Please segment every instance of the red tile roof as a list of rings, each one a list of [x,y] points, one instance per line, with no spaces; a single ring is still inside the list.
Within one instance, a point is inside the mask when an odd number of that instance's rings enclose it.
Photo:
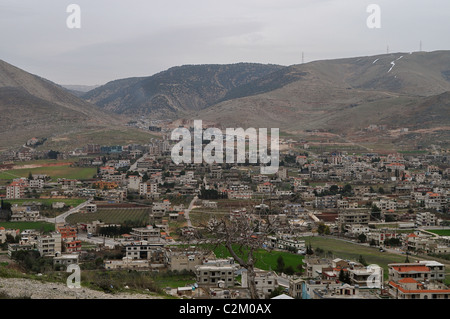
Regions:
[[[395,270],[402,273],[415,272],[429,272],[430,270],[429,268],[425,266],[409,265],[408,266],[404,265],[406,266],[397,266],[391,267]]]

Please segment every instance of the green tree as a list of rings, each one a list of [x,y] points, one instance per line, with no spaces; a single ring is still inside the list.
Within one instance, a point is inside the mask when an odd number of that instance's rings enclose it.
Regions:
[[[295,271],[292,265],[287,266],[284,270],[284,274],[285,273],[288,275],[294,275]]]
[[[367,266],[368,265],[365,259],[362,255],[360,255],[358,261],[360,263],[364,266]]]
[[[343,270],[342,268],[339,272],[338,278],[340,282],[345,282],[345,275]]]
[[[282,255],[279,255],[277,259],[277,264],[276,271],[280,273],[284,271],[285,269],[285,263],[283,258]]]
[[[325,234],[328,235],[330,234],[330,230],[329,226],[325,225],[324,223],[320,223],[318,226],[318,233],[321,235]]]
[[[359,242],[364,243],[366,242],[367,238],[367,236],[365,234],[361,233],[358,237]]]

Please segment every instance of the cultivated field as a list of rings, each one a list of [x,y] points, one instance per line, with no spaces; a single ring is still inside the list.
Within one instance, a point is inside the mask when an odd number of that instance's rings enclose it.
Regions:
[[[34,229],[46,232],[54,231],[55,229],[55,225],[50,223],[44,222],[0,222],[0,227],[4,227],[6,229],[20,229],[21,231],[27,229]]]
[[[298,254],[291,253],[282,251],[273,251],[269,252],[262,249],[257,251],[254,255],[257,261],[255,266],[260,269],[267,270],[275,270],[277,267],[277,260],[280,255],[283,259],[286,267],[291,266],[296,272],[298,264],[303,264],[303,256]],[[219,258],[225,258],[231,256],[228,251],[224,246],[220,246],[214,249],[215,255]],[[236,252],[238,252],[238,246],[235,245],[234,248]],[[245,256],[245,254],[238,253],[241,256]]]
[[[66,222],[73,224],[85,222],[86,223],[95,221],[99,220],[105,223],[120,224],[127,222],[139,223],[143,225],[148,223],[149,217],[149,213],[151,212],[151,208],[112,208],[104,209],[100,208],[94,213],[77,213],[73,214],[66,218]]]
[[[96,173],[96,168],[76,167],[72,167],[73,162],[69,161],[58,161],[44,160],[42,161],[36,161],[26,162],[28,164],[18,163],[10,169],[0,171],[0,180],[6,181],[22,177],[28,177],[30,173],[33,174],[45,174],[51,177],[54,182],[59,178],[76,179],[80,180],[92,178]]]

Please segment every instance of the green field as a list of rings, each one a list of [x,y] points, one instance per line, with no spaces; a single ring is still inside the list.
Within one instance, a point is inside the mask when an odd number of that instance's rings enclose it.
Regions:
[[[442,230],[426,230],[429,232],[436,234],[440,236],[450,236],[450,229],[444,229]]]
[[[275,270],[277,267],[277,260],[279,256],[282,256],[286,267],[292,266],[295,271],[297,271],[297,267],[299,264],[303,264],[303,256],[301,255],[286,252],[278,251],[268,251],[261,249],[254,254],[254,256],[256,259],[256,267],[265,270]],[[231,256],[228,251],[224,246],[220,246],[214,249],[215,255],[219,258],[226,258]],[[234,246],[235,251],[238,252],[237,246]],[[239,256],[243,256],[242,254],[238,253]]]
[[[6,203],[21,205],[24,203],[38,202],[45,206],[50,206],[54,203],[59,202],[64,202],[67,206],[71,206],[75,207],[86,201],[86,199],[76,198],[62,199],[54,198],[48,199],[44,199],[38,198],[40,199],[7,199],[3,201]]]
[[[11,180],[15,178],[28,177],[30,173],[33,174],[45,174],[51,177],[51,181],[57,181],[58,178],[75,179],[81,180],[85,179],[89,179],[93,177],[97,172],[96,168],[76,167],[71,167],[70,165],[66,165],[62,164],[61,166],[38,167],[32,168],[13,169],[5,171],[0,172],[0,180]]]
[[[55,225],[50,223],[44,222],[0,222],[0,227],[4,227],[6,229],[18,229],[22,230],[29,229],[33,229],[40,230],[46,232],[54,231],[55,229]]]
[[[325,253],[332,252],[332,258],[339,258],[349,260],[358,261],[360,254],[368,264],[374,264],[378,265],[384,269],[384,275],[386,279],[388,275],[388,269],[387,265],[391,263],[403,263],[406,259],[405,255],[396,254],[385,252],[380,252],[378,248],[365,246],[336,239],[322,237],[320,236],[313,237],[307,237],[303,238],[308,246],[310,243],[314,250],[318,248],[322,249]],[[412,262],[418,259],[411,256],[409,256],[409,261]]]
[[[111,127],[113,128],[88,129],[81,132],[64,134],[54,138],[48,139],[44,145],[38,147],[37,149],[51,149],[61,151],[70,151],[76,148],[83,147],[88,144],[111,145],[126,145],[131,143],[142,144],[148,143],[151,138],[160,138],[159,136],[140,129],[129,127]]]
[[[76,213],[69,216],[65,219],[68,223],[75,224],[84,222],[85,223],[91,222],[99,220],[105,223],[120,224],[130,221],[144,225],[148,223],[149,215],[151,208],[133,208],[103,209],[99,208],[96,213]]]

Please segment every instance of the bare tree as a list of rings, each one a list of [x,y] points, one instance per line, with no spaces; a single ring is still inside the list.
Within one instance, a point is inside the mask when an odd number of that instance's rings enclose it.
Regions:
[[[247,271],[248,287],[251,299],[259,299],[256,287],[255,278],[256,278],[255,267],[257,260],[255,256],[255,252],[263,247],[263,244],[267,241],[267,237],[273,230],[268,219],[253,214],[249,214],[244,210],[231,214],[229,218],[223,217],[220,219],[212,218],[206,227],[207,231],[215,238],[209,241],[217,245],[224,245],[236,262]]]

